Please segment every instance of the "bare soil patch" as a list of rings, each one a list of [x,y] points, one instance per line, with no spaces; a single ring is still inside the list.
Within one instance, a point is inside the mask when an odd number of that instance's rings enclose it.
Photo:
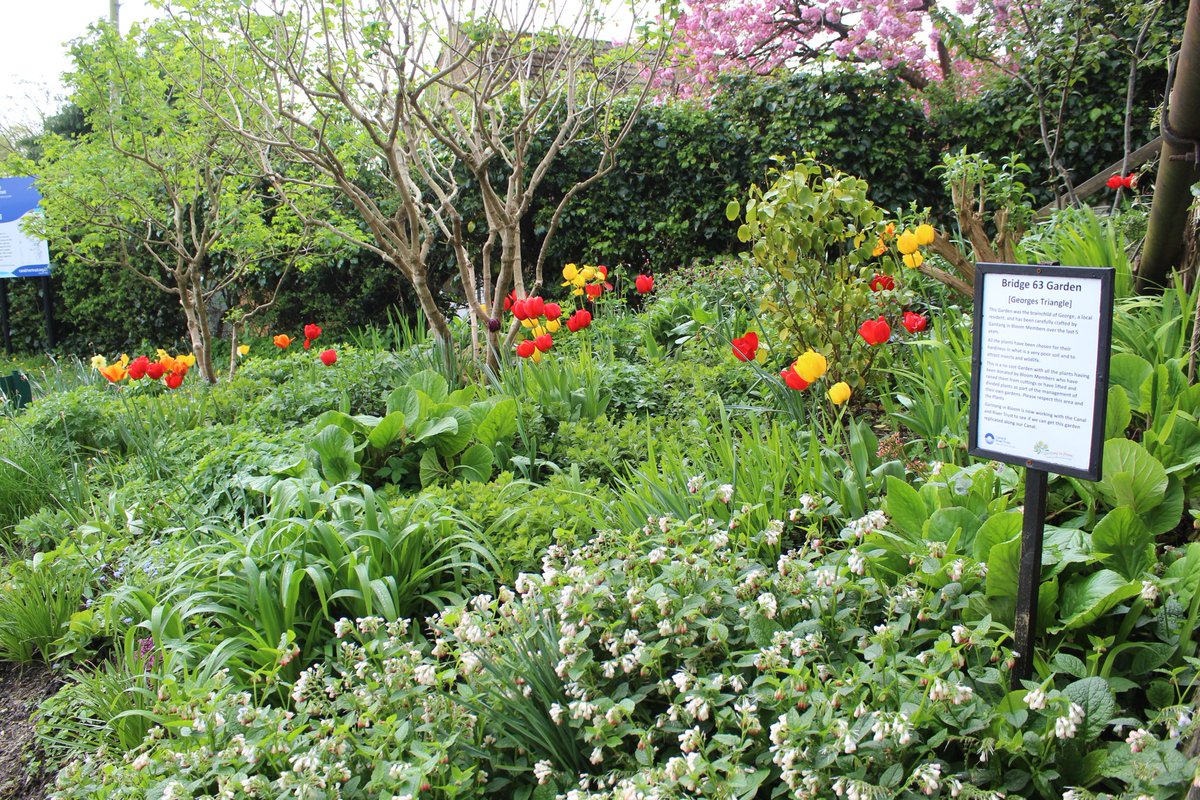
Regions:
[[[41,800],[46,797],[46,789],[54,774],[32,763],[37,759],[37,749],[33,725],[30,718],[40,702],[53,692],[58,682],[49,669],[40,664],[19,665],[0,663],[0,800]]]

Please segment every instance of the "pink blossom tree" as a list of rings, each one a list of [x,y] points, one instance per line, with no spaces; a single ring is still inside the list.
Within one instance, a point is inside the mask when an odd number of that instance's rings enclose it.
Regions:
[[[779,68],[828,59],[891,69],[916,90],[950,79],[974,80],[979,74],[979,60],[967,57],[958,43],[969,44],[969,50],[977,55],[990,37],[1008,25],[1010,0],[684,0],[678,11],[677,42],[673,64],[659,79],[682,95],[705,94],[718,74],[732,68],[767,73]]]

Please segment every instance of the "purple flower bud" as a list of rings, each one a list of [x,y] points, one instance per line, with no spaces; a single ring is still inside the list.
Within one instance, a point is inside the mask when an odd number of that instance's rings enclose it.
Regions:
[[[493,317],[488,319],[488,327],[489,331],[494,332],[498,332],[501,327],[501,321],[497,318]]]

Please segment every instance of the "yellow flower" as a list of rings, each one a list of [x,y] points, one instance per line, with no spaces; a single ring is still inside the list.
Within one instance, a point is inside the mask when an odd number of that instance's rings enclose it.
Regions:
[[[91,359],[91,365],[94,369],[101,370],[108,366],[106,357],[102,355],[94,355]]]
[[[195,354],[187,354],[189,355],[178,356],[176,360],[190,368],[194,366],[196,359]]]
[[[250,350],[250,346],[247,344],[239,345],[237,349],[239,356],[244,356],[248,354]]]
[[[584,290],[581,288],[577,288],[572,291],[572,296],[580,296],[584,294]]]
[[[886,251],[886,247],[882,239],[878,239],[876,245],[876,246],[872,252],[872,255],[876,257],[883,255]]]
[[[550,333],[554,333],[558,331],[561,327],[561,323],[557,320],[550,320],[545,324],[546,331]]]
[[[573,282],[578,274],[578,268],[574,263],[570,263],[565,265],[562,273],[567,282]]]
[[[545,328],[540,324],[534,326],[532,330],[532,335],[536,337],[542,335],[546,332]]]
[[[535,324],[532,319],[527,318],[520,321],[522,326],[526,328],[532,328]]]
[[[159,348],[156,351],[156,356],[157,360],[161,361],[169,357],[169,355],[165,349]]]
[[[110,383],[117,383],[121,381],[126,377],[127,373],[124,365],[119,362],[116,362],[99,370],[100,372]]]
[[[906,266],[914,269],[920,266],[923,262],[923,256],[918,251],[913,253],[904,255],[903,260]]]
[[[931,244],[934,240],[935,236],[935,230],[930,224],[921,224],[916,228],[915,233],[916,238],[919,245],[923,246]]]
[[[851,397],[851,389],[847,383],[843,382],[838,382],[828,389],[827,395],[831,402],[836,405],[842,405]]]
[[[119,363],[123,369],[129,364],[130,358],[127,353],[123,353],[118,360],[118,364]]]
[[[540,362],[542,359],[542,352],[535,349],[531,356],[531,360],[536,363]]]
[[[896,228],[895,223],[889,222],[885,227],[885,236],[890,237],[894,235]]]
[[[911,230],[907,230],[898,237],[897,244],[898,248],[901,253],[906,255],[915,253],[919,245],[917,237]]]
[[[585,266],[580,272],[580,277],[587,281],[593,280],[596,276],[595,268],[591,266]]]
[[[816,381],[826,373],[828,364],[825,356],[810,349],[796,359],[793,369],[802,379],[810,383]]]

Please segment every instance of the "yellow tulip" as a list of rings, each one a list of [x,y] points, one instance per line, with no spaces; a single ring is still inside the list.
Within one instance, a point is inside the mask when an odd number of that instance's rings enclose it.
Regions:
[[[828,390],[827,395],[831,402],[836,405],[842,405],[851,397],[851,389],[847,383],[843,382],[838,382]]]
[[[240,356],[244,356],[248,354],[250,350],[250,346],[246,344],[238,345],[237,351]]]
[[[930,224],[921,224],[916,228],[915,233],[916,238],[919,245],[923,246],[931,244],[934,240],[935,236],[935,230]]]
[[[541,351],[535,349],[531,356],[531,360],[536,363],[540,362],[542,359],[542,355]]]
[[[596,272],[593,266],[585,266],[580,272],[580,276],[586,281],[593,280],[596,276]]]
[[[532,330],[532,335],[536,337],[542,335],[546,332],[545,328],[540,324],[534,326]]]
[[[99,370],[100,372],[110,383],[117,383],[125,379],[127,373],[124,365],[119,362],[116,362]]]
[[[581,288],[577,288],[572,291],[572,295],[575,296],[580,296],[584,294],[584,290]]]
[[[546,331],[550,333],[554,333],[558,331],[561,327],[561,323],[557,320],[550,320],[545,324]]]
[[[159,347],[156,351],[156,359],[160,361],[169,357],[167,351]]]
[[[532,328],[535,324],[532,319],[527,318],[520,321],[522,326],[526,328]]]
[[[915,253],[918,248],[919,244],[917,237],[911,230],[907,230],[900,235],[897,241],[897,245],[900,252],[905,255]]]
[[[101,370],[108,366],[106,357],[102,355],[94,355],[91,359],[91,365],[94,369]]]
[[[177,361],[184,364],[190,368],[194,366],[196,359],[195,354],[190,354],[186,355],[177,357]]]
[[[904,255],[903,260],[906,266],[914,269],[920,266],[923,262],[923,257],[918,251],[913,253]]]
[[[811,383],[817,380],[826,373],[828,365],[825,356],[810,349],[797,358],[793,366],[794,372],[807,382]]]
[[[563,277],[569,282],[574,281],[578,274],[578,268],[573,262],[568,264],[563,267]]]
[[[118,364],[119,363],[123,369],[129,364],[130,358],[127,353],[123,353],[118,360]]]

